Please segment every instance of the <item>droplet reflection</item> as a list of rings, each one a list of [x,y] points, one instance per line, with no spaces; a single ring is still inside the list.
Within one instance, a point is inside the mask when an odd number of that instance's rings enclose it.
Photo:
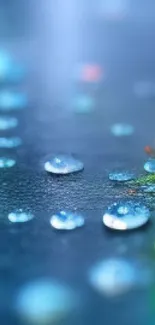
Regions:
[[[112,134],[119,137],[124,136],[129,136],[133,134],[134,130],[133,126],[128,124],[114,124],[111,128],[111,130]]]
[[[47,172],[57,174],[67,174],[80,171],[83,170],[84,166],[82,162],[78,160],[71,156],[65,155],[58,155],[54,156],[44,164],[44,167]]]
[[[62,211],[58,213],[54,215],[53,215],[50,221],[51,225],[56,229],[63,230],[72,230],[76,228],[81,227],[84,225],[84,218],[80,215],[76,213],[74,213],[68,212]]]
[[[8,148],[19,147],[17,146],[21,145],[22,141],[20,138],[16,137],[11,137],[13,138],[0,138],[0,148]]]
[[[35,216],[31,213],[29,212],[25,212],[23,209],[18,209],[14,211],[10,213],[9,213],[8,217],[9,221],[11,221],[13,223],[22,223],[27,222],[33,219],[34,217]]]
[[[0,110],[4,111],[8,111],[15,110],[15,109],[19,110],[25,107],[26,107],[27,103],[27,96],[25,94],[21,93],[14,92],[8,91],[1,91],[0,94]]]
[[[109,179],[113,181],[122,182],[128,181],[134,178],[134,174],[127,171],[123,171],[125,172],[114,172],[109,174]]]
[[[1,116],[0,119],[0,130],[5,130],[9,129],[14,128],[18,125],[18,121],[17,119],[13,117]]]
[[[13,159],[4,157],[0,157],[0,168],[9,168],[13,167],[16,163],[17,162]]]
[[[127,230],[136,228],[140,227],[146,223],[147,223],[150,217],[150,213],[147,207],[146,207],[142,204],[138,202],[136,202],[128,201],[123,203],[115,203],[111,205],[103,216],[103,221],[104,225],[112,229],[121,230]]]

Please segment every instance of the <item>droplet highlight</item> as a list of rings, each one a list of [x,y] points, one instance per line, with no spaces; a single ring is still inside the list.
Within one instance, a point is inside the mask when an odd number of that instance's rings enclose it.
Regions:
[[[125,172],[115,172],[109,173],[109,179],[112,181],[119,182],[123,182],[128,181],[134,179],[134,174],[127,171],[123,171]]]
[[[84,166],[82,162],[78,160],[71,156],[65,155],[55,155],[57,156],[53,156],[52,158],[45,162],[44,167],[47,172],[57,174],[67,174],[77,172],[83,170]]]
[[[149,173],[155,173],[155,159],[149,159],[144,165],[144,170],[148,172]]]
[[[123,231],[138,228],[142,226],[148,222],[150,218],[150,212],[148,208],[139,202],[127,201],[128,202],[115,203],[110,206],[107,210],[103,216],[103,224],[109,228]]]
[[[0,157],[0,168],[9,168],[13,167],[16,163],[17,162],[13,159],[4,157]]]
[[[1,91],[0,94],[0,109],[1,111],[5,111],[20,110],[26,107],[27,105],[27,96],[25,94],[21,93],[14,92],[8,91]]]
[[[16,118],[12,117],[2,117],[1,115],[0,120],[0,130],[5,130],[9,129],[14,128],[18,125],[18,120]]]
[[[76,213],[68,212],[64,211],[60,211],[60,212],[52,216],[50,220],[50,224],[51,224],[53,228],[60,230],[72,230],[76,228],[82,227],[83,226],[85,222],[83,216],[80,215]]]
[[[119,123],[121,124],[117,123],[119,124],[114,124],[111,128],[111,133],[116,136],[119,137],[124,136],[128,136],[132,135],[134,131],[134,127],[131,125],[127,124],[123,124]]]
[[[21,139],[17,137],[7,138],[0,137],[0,148],[12,148],[20,146],[22,144],[22,140]]]
[[[14,211],[10,213],[9,212],[8,218],[10,222],[15,223],[22,223],[27,222],[33,219],[34,217],[34,215],[32,213],[25,211],[22,209],[18,209]]]

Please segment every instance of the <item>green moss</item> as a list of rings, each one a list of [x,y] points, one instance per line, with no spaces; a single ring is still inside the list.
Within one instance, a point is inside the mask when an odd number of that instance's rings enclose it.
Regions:
[[[130,183],[130,184],[135,185],[144,185],[151,184],[155,184],[155,174],[151,174],[151,175],[142,176],[131,182]]]

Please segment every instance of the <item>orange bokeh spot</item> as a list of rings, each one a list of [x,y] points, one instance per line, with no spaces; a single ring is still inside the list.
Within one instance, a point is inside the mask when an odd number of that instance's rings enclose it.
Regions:
[[[153,153],[153,151],[151,147],[149,146],[145,146],[144,150],[148,155],[149,153],[149,155]]]
[[[81,75],[81,79],[86,82],[97,82],[101,80],[102,76],[102,70],[99,65],[93,64],[95,65],[88,64],[83,67]]]

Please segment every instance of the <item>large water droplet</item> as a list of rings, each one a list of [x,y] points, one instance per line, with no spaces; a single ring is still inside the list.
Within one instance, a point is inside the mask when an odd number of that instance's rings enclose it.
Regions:
[[[26,95],[22,93],[18,93],[9,91],[1,91],[0,94],[0,110],[6,111],[10,111],[15,109],[19,110],[23,108],[27,105],[27,97]]]
[[[124,259],[109,259],[102,261],[94,266],[91,271],[89,276],[89,280],[94,289],[100,293],[110,297],[119,296],[117,295],[123,294],[127,292],[135,287],[148,285],[147,284],[151,281],[149,269],[147,269],[142,265],[135,262],[130,262]]]
[[[130,136],[134,131],[134,129],[132,125],[124,124],[114,124],[111,128],[111,132],[116,136]]]
[[[18,124],[18,120],[16,118],[12,117],[2,117],[1,115],[0,120],[0,130],[5,130],[16,127]]]
[[[71,290],[67,287],[57,282],[46,279],[41,279],[35,282],[31,282],[21,288],[17,296],[16,301],[16,305],[15,307],[17,312],[21,318],[31,324],[44,325],[51,324],[55,324],[66,317],[70,312],[75,307],[76,303],[74,295]]]
[[[17,162],[13,159],[8,158],[4,157],[0,157],[0,168],[8,168],[13,167],[16,163]]]
[[[11,137],[13,138],[0,138],[0,148],[11,148],[16,147],[20,145],[21,145],[22,141],[20,138],[16,137]]]
[[[125,230],[137,228],[147,223],[150,217],[150,213],[147,207],[138,202],[126,201],[128,202],[116,203],[115,203],[111,205],[103,216],[103,224],[112,229],[121,230]]]
[[[151,173],[155,173],[155,159],[150,159],[144,164],[144,168],[147,172]]]
[[[32,213],[25,211],[22,210],[24,209],[18,209],[14,211],[10,213],[9,213],[8,217],[9,221],[11,221],[13,223],[23,223],[31,220],[35,217],[34,216]]]
[[[155,193],[155,185],[147,185],[146,186],[142,186],[141,185],[140,190],[147,193]]]
[[[127,171],[123,171],[125,172],[114,172],[109,174],[109,179],[113,181],[124,182],[124,181],[128,181],[134,178],[134,174]]]
[[[71,156],[65,155],[58,155],[54,156],[44,164],[44,167],[47,172],[58,174],[67,174],[80,171],[84,168],[84,166],[82,162],[78,160]]]
[[[85,222],[83,217],[80,215],[76,213],[62,211],[58,213],[52,216],[52,217],[50,220],[51,225],[56,229],[63,230],[72,230],[76,228],[81,227],[83,226]]]

